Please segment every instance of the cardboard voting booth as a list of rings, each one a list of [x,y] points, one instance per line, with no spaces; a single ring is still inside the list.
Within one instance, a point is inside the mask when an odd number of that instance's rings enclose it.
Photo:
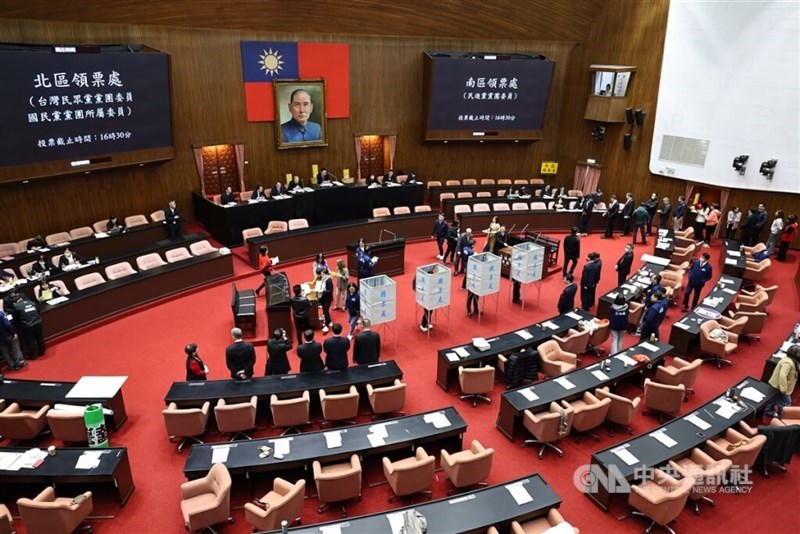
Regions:
[[[474,294],[481,297],[498,293],[500,289],[501,263],[500,257],[486,251],[485,253],[475,254],[469,257],[467,264],[467,289]]]
[[[452,273],[448,268],[441,264],[431,264],[416,268],[416,301],[419,306],[430,311],[445,307],[450,304]]]
[[[535,282],[541,280],[543,274],[544,262],[544,254],[545,250],[543,246],[529,242],[523,242],[512,247],[510,278],[523,284]]]
[[[392,279],[385,275],[380,275],[367,278],[362,278],[359,283],[360,305],[361,316],[370,320],[373,325],[376,325],[393,321],[396,319],[396,284]]]

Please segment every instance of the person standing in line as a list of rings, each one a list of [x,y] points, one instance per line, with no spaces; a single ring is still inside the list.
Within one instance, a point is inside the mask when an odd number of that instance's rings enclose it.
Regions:
[[[458,264],[456,267],[456,275],[459,272],[466,273],[466,261],[467,257],[466,253],[468,249],[470,254],[471,255],[476,243],[471,228],[466,228],[466,229],[459,239],[457,253],[460,259],[457,259]]]
[[[691,209],[695,217],[693,222],[694,234],[694,239],[698,245],[702,244],[704,239],[704,234],[706,223],[706,217],[710,210],[709,206],[707,202],[701,202],[703,203],[698,203]]]
[[[311,306],[309,299],[302,294],[302,287],[297,284],[292,287],[294,295],[290,300],[290,306],[292,310],[292,314],[298,340],[298,344],[301,343],[303,332],[310,329],[310,319],[309,315]]]
[[[607,239],[612,238],[616,219],[619,212],[619,203],[618,203],[615,195],[611,195],[610,202],[606,212],[602,215],[607,219],[604,235],[600,239]]]
[[[436,258],[443,261],[445,257],[444,244],[447,238],[449,228],[444,213],[439,213],[433,227],[431,237],[436,239],[438,248],[438,254]]]
[[[632,243],[635,245],[637,242],[637,235],[641,234],[643,244],[647,245],[646,232],[646,224],[648,216],[647,210],[643,201],[634,211],[632,215],[632,219],[634,226]]]
[[[187,356],[185,364],[186,372],[186,381],[205,381],[209,372],[208,368],[197,353],[197,343],[190,343],[185,346],[185,352]]]
[[[379,334],[371,330],[371,321],[366,318],[362,320],[363,331],[355,336],[353,352],[353,362],[358,365],[378,362],[380,358],[380,346],[381,342]]]
[[[563,244],[564,262],[562,270],[562,278],[568,273],[573,274],[580,256],[580,245],[579,228],[574,226],[571,230],[570,235],[565,238]]]
[[[653,335],[658,338],[658,328],[662,321],[666,311],[660,304],[664,297],[663,292],[655,291],[650,298],[650,304],[646,309],[643,316],[642,325],[640,336],[640,342],[646,341]]]
[[[421,331],[426,332],[434,327],[431,323],[431,311],[423,308],[423,312],[421,321],[420,326]],[[417,277],[416,272],[412,280],[412,290],[416,292]],[[430,269],[426,269],[426,271],[432,274],[435,268],[431,267]],[[466,280],[466,275],[464,279],[464,285],[461,286],[465,288]]]
[[[691,294],[694,292],[692,304],[692,308],[696,307],[703,287],[712,277],[713,271],[709,262],[710,256],[708,253],[703,253],[700,259],[696,259],[692,261],[689,271],[689,281],[686,289],[684,293],[682,312],[688,311],[688,305]]]
[[[170,200],[168,204],[168,208],[164,210],[165,222],[169,239],[172,240],[176,240],[180,234],[180,225],[181,221],[179,212],[176,206],[176,200]]]
[[[579,219],[578,225],[581,236],[586,237],[588,234],[588,226],[593,210],[595,203],[593,195],[589,194],[584,200],[582,210]]]
[[[784,212],[780,209],[775,212],[775,217],[771,225],[769,238],[766,244],[767,249],[773,249],[783,233],[784,223],[783,216],[784,218]]]
[[[800,372],[800,345],[794,344],[788,348],[785,355],[780,359],[775,368],[768,382],[771,386],[779,391],[779,394],[769,403],[765,409],[764,414],[769,417],[775,417],[780,418],[784,407],[791,406],[792,402],[791,395],[793,394]]]
[[[748,246],[754,246],[759,240],[764,227],[765,227],[768,220],[768,213],[765,204],[759,202],[758,206],[757,217],[757,221],[755,231],[751,237],[751,241]]]
[[[256,355],[254,347],[251,343],[243,341],[241,329],[237,327],[231,330],[231,336],[234,342],[226,348],[226,366],[231,373],[231,378],[241,380],[252,378],[256,361]]]
[[[457,260],[457,246],[459,238],[459,224],[458,220],[455,220],[449,225],[446,238],[447,247],[443,257],[443,263],[449,263],[454,264]]]
[[[670,215],[672,211],[672,208],[669,197],[664,197],[662,200],[662,208],[658,211],[659,215],[659,229],[666,229]]]
[[[314,372],[324,370],[325,366],[321,358],[322,346],[320,343],[314,341],[314,331],[310,329],[306,329],[303,334],[305,342],[298,345],[297,354],[300,360],[300,372]]]
[[[259,262],[259,269],[263,276],[262,282],[255,291],[256,296],[259,295],[261,290],[266,288],[266,278],[272,274],[272,262],[268,254],[268,248],[265,244],[260,247],[260,253],[258,258]]]
[[[794,214],[790,214],[787,220],[787,223],[784,227],[780,240],[779,252],[776,258],[778,261],[785,262],[788,249],[797,234],[798,229],[797,216]]]
[[[348,314],[349,331],[347,336],[349,340],[352,340],[356,329],[357,328],[360,315],[360,297],[357,286],[354,282],[350,282],[347,286],[347,294],[345,300],[345,308]]]
[[[611,354],[615,354],[621,351],[624,337],[629,327],[629,305],[620,291],[615,298],[610,310],[609,327],[611,335]]]
[[[6,361],[10,370],[18,370],[28,365],[24,358],[21,349],[18,336],[14,327],[3,312],[0,309],[0,354]]]
[[[686,205],[684,196],[678,196],[678,204],[674,210],[673,219],[673,228],[675,232],[682,230],[683,226],[684,218],[686,210]]]
[[[559,298],[557,306],[559,314],[563,314],[575,309],[575,298],[577,291],[577,286],[574,282],[574,277],[571,273],[567,273],[563,278],[565,286]]]
[[[330,370],[345,370],[348,366],[348,353],[350,346],[350,341],[346,338],[341,337],[342,327],[341,323],[333,323],[331,329],[334,335],[330,338],[325,340],[323,347],[326,354],[326,368]]]
[[[634,257],[633,250],[633,244],[627,244],[624,252],[617,262],[615,266],[618,276],[618,286],[621,286],[627,279],[631,271]]]
[[[586,263],[583,268],[581,279],[581,299],[582,309],[588,311],[594,306],[595,302],[596,287],[599,283],[601,275],[602,263],[599,252],[592,252],[588,255]]]
[[[46,350],[43,333],[42,320],[37,303],[30,300],[22,294],[18,293],[12,299],[13,304],[12,309],[12,315],[16,324],[20,326],[20,334],[27,353],[27,359],[35,359],[44,355]]]
[[[331,274],[336,277],[336,292],[333,310],[339,309],[344,310],[346,295],[347,297],[347,289],[349,282],[349,271],[343,259],[340,258],[336,260],[336,270]]]
[[[734,206],[727,214],[726,239],[735,239],[735,233],[740,223],[742,214],[738,206]]]
[[[633,212],[635,208],[635,203],[631,192],[626,193],[626,198],[625,203],[622,209],[622,215],[623,219],[621,236],[625,236],[629,235],[631,228],[631,217]]]
[[[652,235],[653,220],[658,209],[658,198],[657,193],[653,192],[648,200],[644,202],[647,213],[646,228],[648,236]]]
[[[747,215],[744,220],[741,227],[740,244],[744,246],[750,246],[750,242],[754,240],[753,235],[756,231],[756,227],[758,219],[758,216],[754,208],[750,208]]]
[[[323,333],[327,333],[332,322],[330,314],[330,309],[333,299],[333,282],[327,268],[318,270],[317,276],[322,286],[322,290],[319,296],[319,302],[322,307],[324,320],[322,331]]]
[[[718,204],[712,203],[706,216],[705,237],[703,245],[705,248],[709,248],[714,234],[716,231],[720,220],[721,214]]]
[[[288,352],[292,347],[292,342],[288,337],[286,332],[282,327],[274,330],[272,339],[267,340],[267,361],[265,371],[265,376],[289,374],[291,367],[288,358]]]

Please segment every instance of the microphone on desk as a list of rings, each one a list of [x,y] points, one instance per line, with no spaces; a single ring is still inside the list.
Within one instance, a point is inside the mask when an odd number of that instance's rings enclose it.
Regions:
[[[397,238],[397,234],[387,229],[381,229],[379,236],[379,242],[382,242],[382,236],[383,232],[385,232],[392,235],[395,240]]]

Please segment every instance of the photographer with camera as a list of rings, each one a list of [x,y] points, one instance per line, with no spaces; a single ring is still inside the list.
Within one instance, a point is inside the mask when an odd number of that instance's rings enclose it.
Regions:
[[[267,348],[268,356],[265,375],[275,375],[288,374],[291,369],[288,359],[287,353],[292,347],[292,342],[287,336],[285,329],[279,328],[273,332],[273,337],[267,343]]]

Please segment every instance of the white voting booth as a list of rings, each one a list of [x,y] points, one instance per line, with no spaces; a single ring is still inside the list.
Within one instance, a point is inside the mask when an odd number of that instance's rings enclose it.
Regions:
[[[449,310],[451,293],[452,271],[448,268],[441,264],[436,263],[418,267],[415,272],[416,280],[416,288],[415,292],[416,306],[415,316],[417,319],[416,323],[420,322],[422,313],[429,312],[429,322],[433,324],[436,313],[440,310],[447,314],[447,329],[449,333],[449,324],[450,314]],[[430,328],[427,333],[430,337]]]
[[[391,329],[395,333],[394,323],[396,318],[396,283],[389,277],[385,275],[380,275],[361,279],[359,284],[360,306],[360,313],[362,318],[369,319],[374,328],[383,325],[385,330]],[[395,334],[394,344],[396,348],[396,335]]]
[[[487,252],[471,255],[467,262],[467,277],[466,286],[469,291],[479,297],[479,307],[478,322],[480,323],[481,317],[486,305],[489,300],[494,299],[495,305],[495,313],[497,313],[498,303],[498,296],[500,288],[501,266],[501,258],[494,254]]]
[[[523,242],[512,247],[510,270],[510,277],[512,281],[520,283],[520,297],[522,301],[522,307],[524,307],[528,289],[533,285],[537,288],[537,306],[541,295],[541,280],[543,275],[544,261],[544,254],[545,250],[543,246],[529,242]],[[510,291],[513,291],[513,283]]]

